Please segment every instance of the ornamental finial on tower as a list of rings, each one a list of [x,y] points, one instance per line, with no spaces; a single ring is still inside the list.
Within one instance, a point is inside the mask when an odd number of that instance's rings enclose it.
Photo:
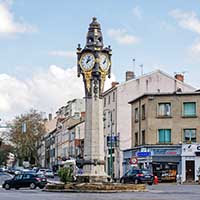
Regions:
[[[98,48],[102,49],[103,47],[103,38],[100,25],[97,21],[97,19],[98,18],[94,17],[93,16],[92,23],[90,23],[87,35],[86,46],[87,47],[93,49]]]

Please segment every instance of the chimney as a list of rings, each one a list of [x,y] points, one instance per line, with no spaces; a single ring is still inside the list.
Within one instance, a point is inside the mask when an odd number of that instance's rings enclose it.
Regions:
[[[48,116],[50,122],[52,119],[52,114],[50,112]]]
[[[81,119],[85,119],[85,112],[81,112]]]
[[[119,82],[112,82],[111,84],[112,88],[119,84]]]
[[[176,74],[175,77],[175,79],[180,80],[178,81],[184,82],[184,75],[182,74]]]
[[[131,80],[135,78],[135,75],[133,71],[126,71],[126,81],[127,81]]]

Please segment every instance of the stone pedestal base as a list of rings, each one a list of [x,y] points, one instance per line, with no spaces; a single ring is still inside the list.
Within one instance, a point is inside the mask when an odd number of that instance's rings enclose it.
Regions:
[[[110,179],[109,176],[97,175],[79,175],[75,178],[77,178],[76,182],[81,183],[105,183],[109,182]]]

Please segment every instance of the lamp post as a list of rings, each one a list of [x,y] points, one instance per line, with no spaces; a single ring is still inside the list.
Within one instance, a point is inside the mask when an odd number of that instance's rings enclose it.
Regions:
[[[108,142],[107,144],[109,148],[110,146],[110,151],[108,151],[110,155],[109,171],[110,173],[111,178],[113,178],[113,157],[112,153],[113,145],[113,135],[112,124],[113,126],[112,120],[113,122],[112,117],[112,111],[109,109],[105,109],[104,112],[104,114],[107,110],[109,114],[110,112],[110,134],[108,134],[110,135],[110,139],[109,138],[109,136],[108,136]],[[106,120],[106,118],[103,119]],[[109,143],[109,140],[110,140],[110,141]]]
[[[113,161],[112,150],[113,144],[112,146],[113,140],[112,125],[112,111],[110,111],[110,115],[111,129],[110,135],[111,137],[110,149],[111,148],[110,152],[111,150],[110,155],[110,168],[111,178],[113,178]]]

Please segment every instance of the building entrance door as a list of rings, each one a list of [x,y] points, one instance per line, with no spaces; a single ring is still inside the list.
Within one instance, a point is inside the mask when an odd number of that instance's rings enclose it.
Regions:
[[[186,161],[186,181],[194,181],[194,175],[195,161]]]

